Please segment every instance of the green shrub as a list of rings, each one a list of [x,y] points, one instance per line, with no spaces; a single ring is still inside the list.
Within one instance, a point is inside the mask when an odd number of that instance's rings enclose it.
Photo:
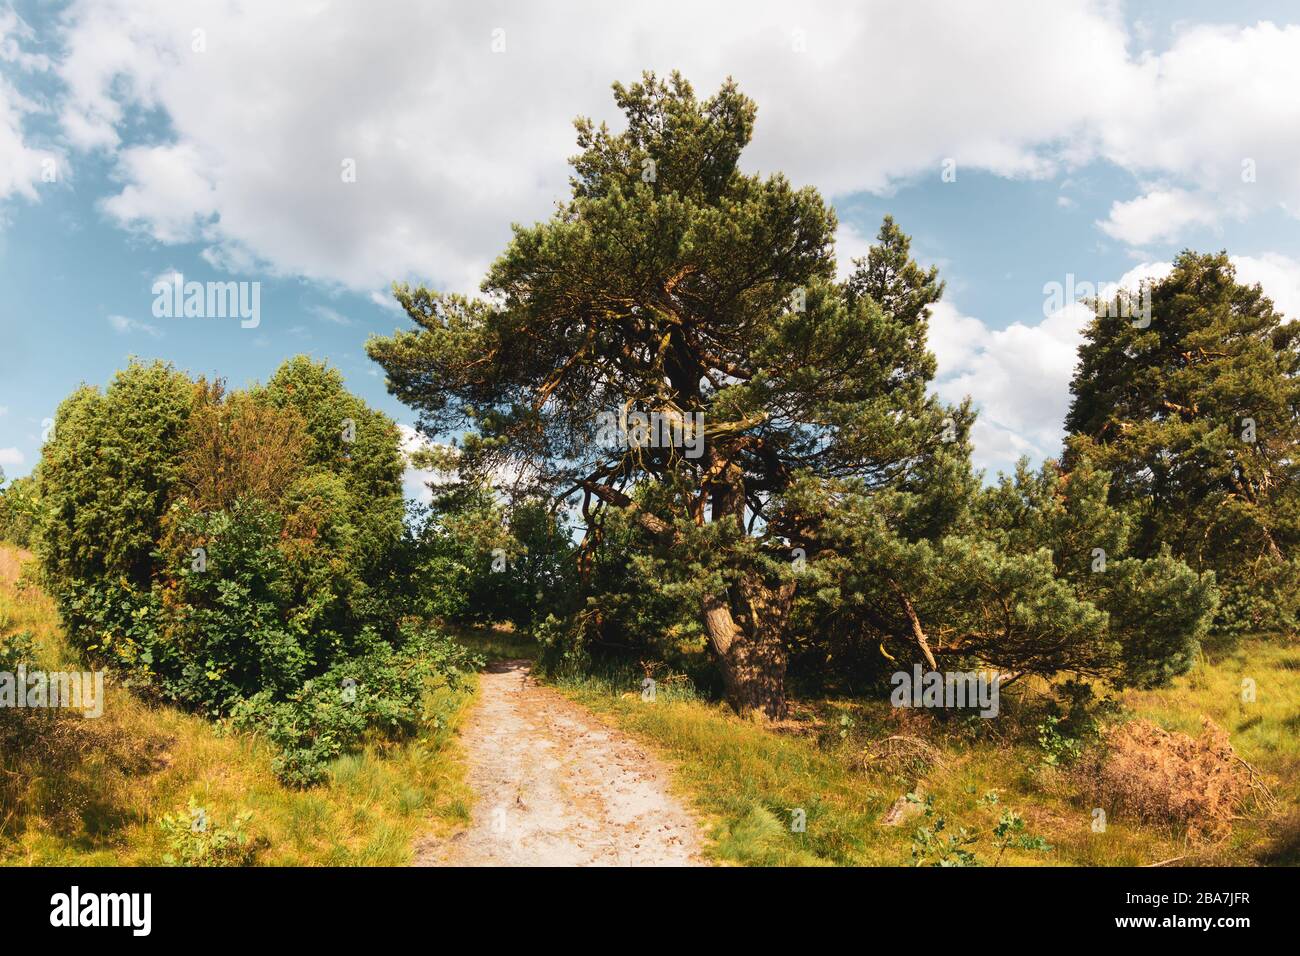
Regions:
[[[42,570],[75,646],[113,665],[126,685],[216,718],[237,714],[241,726],[263,730],[280,750],[276,770],[287,780],[304,785],[322,778],[326,761],[355,746],[368,731],[389,735],[409,731],[420,720],[422,687],[435,673],[453,681],[465,661],[457,659],[444,640],[402,634],[401,622],[421,610],[414,600],[416,547],[403,522],[402,458],[396,424],[345,389],[339,372],[301,357],[287,361],[266,386],[231,392],[220,382],[194,381],[167,365],[131,362],[103,392],[82,387],[63,403],[37,475],[42,511],[38,544]],[[364,688],[355,704],[340,705],[336,688],[342,679],[359,680]]]
[[[1042,762],[1049,766],[1062,766],[1074,763],[1082,753],[1083,745],[1079,739],[1062,733],[1060,728],[1061,718],[1054,716],[1049,716],[1037,727],[1039,744],[1042,754]]]
[[[400,648],[379,642],[367,653],[339,662],[283,700],[264,690],[235,706],[234,719],[237,728],[263,734],[278,750],[273,769],[284,782],[298,786],[310,786],[326,777],[326,763],[357,745],[367,733],[391,740],[414,733],[424,717],[425,692],[436,677],[453,689],[478,663],[462,646],[441,635],[424,631],[408,634]]]
[[[7,487],[0,489],[0,541],[6,541],[24,548],[30,548],[34,540],[35,531],[40,519],[40,508],[35,479],[31,476],[13,480]],[[4,481],[3,471],[0,470],[0,486]]]
[[[923,817],[912,838],[911,866],[962,867],[982,866],[983,862],[973,850],[986,834],[982,831],[963,826],[949,832],[947,818],[936,806],[932,794],[923,799],[914,792],[905,795],[909,803],[921,805]],[[1008,848],[1042,852],[1052,851],[1052,847],[1041,837],[1028,832],[1026,823],[1018,812],[1004,807],[997,822],[987,833],[996,852],[992,865],[997,866]],[[989,791],[978,801],[980,808],[996,808],[1001,801],[996,791]]]
[[[911,866],[962,867],[979,866],[979,861],[975,854],[967,848],[978,842],[978,835],[966,827],[960,827],[955,831],[947,831],[948,823],[946,816],[936,809],[933,795],[927,795],[923,799],[911,791],[905,796],[909,802],[922,805],[923,821],[913,832],[911,850]]]
[[[190,797],[186,810],[162,816],[160,825],[167,838],[168,852],[162,860],[166,865],[191,867],[246,866],[254,864],[265,842],[249,836],[246,827],[252,816],[251,810],[235,816],[228,825],[223,825],[211,818],[198,804],[195,798]]]
[[[240,501],[228,511],[202,514],[179,502],[168,517],[170,546],[154,592],[158,625],[148,636],[141,660],[152,669],[165,695],[214,715],[224,714],[231,702],[261,691],[280,697],[298,688],[312,672],[315,662],[328,654],[338,634],[314,632],[291,598],[288,561],[279,546],[283,521],[258,501]]]

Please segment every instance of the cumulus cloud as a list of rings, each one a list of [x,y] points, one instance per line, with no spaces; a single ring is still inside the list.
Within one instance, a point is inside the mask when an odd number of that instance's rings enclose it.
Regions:
[[[1258,256],[1231,256],[1231,260],[1236,268],[1238,281],[1250,284],[1258,283],[1273,302],[1277,310],[1290,319],[1300,319],[1300,260],[1274,253],[1265,253]]]
[[[77,0],[64,13],[61,120],[65,137],[82,149],[118,149],[135,109],[157,109],[169,119],[173,142],[120,148],[115,162],[122,187],[104,206],[115,219],[167,242],[208,240],[210,261],[334,281],[366,291],[411,275],[470,291],[509,235],[509,222],[543,217],[563,192],[575,113],[613,119],[608,82],[634,79],[640,68],[681,69],[707,94],[729,73],[761,104],[755,141],[746,158],[752,169],[778,170],[834,195],[887,190],[910,177],[938,174],[944,161],[1009,176],[1041,176],[1100,157],[1165,185],[1116,204],[1102,229],[1122,241],[1173,240],[1182,229],[1212,221],[1216,207],[1245,211],[1277,206],[1300,213],[1300,26],[1184,26],[1163,53],[1144,50],[1124,25],[1119,6],[1075,0],[1046,4],[1023,0],[991,6],[944,3],[842,5],[759,0],[744,10],[675,0],[653,5],[408,3],[382,17],[370,5],[172,3],[167,0]]]
[[[1143,53],[1131,62],[1125,76],[1129,93],[1119,111],[1095,125],[1097,154],[1141,176],[1176,177],[1184,190],[1162,188],[1121,208],[1116,228],[1144,213],[1172,228],[1178,219],[1189,225],[1209,221],[1211,203],[1238,215],[1279,206],[1293,216],[1300,216],[1300,99],[1294,93],[1300,86],[1300,26],[1262,22],[1251,26],[1183,25],[1169,48],[1160,54]]]
[[[835,246],[837,261],[837,280],[844,281],[853,272],[853,260],[866,257],[875,237],[865,234],[850,223],[840,223],[835,238]]]
[[[1186,231],[1279,208],[1300,218],[1300,26],[1180,25],[1170,38],[1130,32],[1118,3],[1018,0],[991,5],[938,2],[842,4],[757,0],[744,8],[671,0],[651,5],[553,3],[251,4],[212,0],[75,0],[62,12],[59,62],[20,61],[21,69],[53,69],[63,84],[56,108],[64,137],[78,150],[103,152],[113,167],[117,187],[101,204],[110,220],[164,243],[200,243],[213,268],[301,277],[354,289],[391,308],[388,282],[409,277],[471,292],[510,236],[510,223],[546,217],[566,191],[575,114],[618,123],[607,84],[677,67],[707,96],[730,74],[760,106],[755,141],[742,160],[748,170],[784,173],[833,197],[890,190],[917,177],[939,177],[944,162],[1010,177],[1048,177],[1099,160],[1133,173],[1136,195],[1118,197],[1098,227],[1104,235],[1133,247],[1176,242]],[[1056,452],[1082,316],[1075,306],[997,330],[944,304],[934,314],[940,394],[956,399],[969,390],[984,410],[975,438],[983,463],[1005,465],[1021,452],[1037,457]],[[20,138],[24,102],[0,85],[0,161],[0,171],[0,195],[31,192],[32,147]],[[1290,315],[1300,304],[1295,261],[1269,254],[1237,259],[1243,280],[1256,276]],[[847,225],[837,237],[842,273],[870,240]],[[136,143],[139,116],[165,118],[165,136]],[[0,38],[22,29],[0,18]]]
[[[15,447],[0,448],[0,466],[6,466],[15,467],[23,465],[26,459],[24,453]]]
[[[342,326],[349,326],[353,324],[352,319],[335,309],[328,306],[320,305],[315,305],[310,308],[312,314],[322,321],[331,324]]]
[[[165,0],[82,0],[64,12],[66,57],[57,66],[67,91],[60,110],[65,135],[82,149],[119,148],[134,108],[157,109],[169,118],[173,142],[122,148],[116,159],[122,190],[105,204],[110,215],[167,243],[201,237],[242,263],[371,290],[409,274],[470,290],[508,236],[509,222],[543,217],[563,192],[575,113],[613,119],[608,82],[634,79],[640,68],[681,69],[707,94],[729,73],[761,104],[755,141],[746,159],[752,169],[785,172],[832,195],[889,188],[908,177],[938,174],[944,161],[1009,176],[1042,176],[1102,154],[1131,167],[1188,175],[1209,189],[1216,158],[1175,123],[1193,120],[1206,139],[1225,139],[1200,116],[1206,74],[1231,87],[1251,59],[1300,61],[1300,31],[1188,32],[1165,55],[1133,57],[1118,9],[1077,0],[1048,5],[1024,0],[989,7],[933,2],[861,6],[757,1],[739,18],[731,7],[674,1],[652,6],[405,4],[395,16],[378,16],[366,5],[170,3]],[[1295,112],[1294,97],[1215,94],[1239,134],[1278,164],[1267,195],[1276,196],[1300,147],[1278,118]],[[1187,47],[1221,56],[1207,67]],[[1142,108],[1141,96],[1156,98],[1163,111]]]
[[[120,152],[117,168],[118,178],[127,182],[121,192],[105,200],[102,205],[105,211],[122,226],[145,231],[161,242],[172,243],[192,241],[202,236],[204,223],[218,212],[211,175],[202,169],[203,158],[199,149],[191,142],[170,146],[134,147]]]
[[[25,51],[25,47],[32,39],[33,31],[11,8],[0,8],[0,102],[0,201],[16,194],[30,200],[38,200],[38,186],[58,176],[61,157],[56,151],[33,146],[25,131],[25,119],[29,114],[40,111],[38,104],[20,92],[13,82],[19,75],[45,71],[50,65],[46,56]]]
[[[1170,189],[1152,191],[1134,200],[1113,202],[1108,218],[1098,222],[1099,228],[1108,235],[1129,245],[1140,246],[1156,241],[1166,242],[1175,238],[1191,226],[1215,224],[1220,218],[1219,208],[1210,199],[1181,189]]]
[[[932,310],[930,343],[939,367],[934,390],[945,401],[957,403],[969,394],[980,411],[972,437],[977,467],[1008,472],[1022,454],[1036,460],[1059,453],[1062,435],[1061,426],[1069,404],[1068,385],[1074,371],[1081,332],[1091,315],[1085,306],[1072,302],[1036,323],[1016,322],[1004,329],[994,329],[942,302]]]

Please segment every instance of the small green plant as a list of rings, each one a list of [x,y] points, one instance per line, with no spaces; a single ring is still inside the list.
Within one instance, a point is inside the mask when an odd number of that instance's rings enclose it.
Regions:
[[[911,866],[964,867],[980,865],[977,856],[966,848],[977,842],[978,835],[964,826],[945,834],[947,819],[935,809],[933,795],[928,795],[923,799],[911,791],[905,797],[910,803],[923,804],[924,823],[915,830],[912,839]]]
[[[1083,748],[1082,742],[1077,738],[1061,733],[1062,718],[1055,716],[1048,716],[1038,726],[1038,740],[1042,753],[1041,762],[1052,767],[1070,765],[1081,755]]]
[[[159,824],[166,835],[169,851],[163,858],[165,865],[192,867],[242,866],[253,865],[265,842],[251,837],[245,829],[253,814],[247,811],[238,815],[227,825],[218,824],[191,796],[185,810],[165,815]]]
[[[948,828],[947,818],[935,808],[933,795],[928,795],[923,799],[914,793],[909,793],[906,798],[910,803],[923,804],[924,823],[915,830],[912,839],[911,866],[969,867],[983,865],[972,849],[983,836],[979,831],[963,826],[952,832],[945,832]],[[1046,852],[1053,849],[1042,837],[1028,833],[1024,819],[1012,809],[1006,807],[990,834],[997,852],[993,864],[997,866],[1008,848]],[[990,789],[978,800],[980,807],[993,807],[1000,805],[1000,796]]]
[[[16,671],[20,665],[32,666],[36,658],[35,642],[31,633],[24,631],[6,635],[0,635],[0,671]],[[0,617],[0,627],[7,626],[8,621]]]
[[[1013,846],[1019,849],[1046,852],[1053,848],[1042,837],[1028,833],[1024,819],[1012,809],[1005,809],[993,831],[994,843],[998,850],[993,866],[997,866],[1007,848]]]
[[[281,701],[265,690],[242,701],[233,709],[233,726],[240,731],[262,734],[278,750],[271,766],[279,779],[292,787],[313,786],[327,778],[329,762],[345,753],[357,750],[366,735],[392,740],[410,736],[424,723],[440,715],[425,712],[426,693],[434,679],[456,689],[466,674],[481,666],[481,659],[439,632],[412,628],[404,633],[404,642],[399,649],[378,641],[368,652],[340,662]]]

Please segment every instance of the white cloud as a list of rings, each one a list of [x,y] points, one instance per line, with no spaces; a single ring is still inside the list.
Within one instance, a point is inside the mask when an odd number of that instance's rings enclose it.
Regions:
[[[1021,454],[1037,460],[1059,453],[1063,433],[1061,426],[1069,404],[1068,385],[1073,373],[1081,331],[1091,315],[1084,306],[1072,303],[1034,324],[1017,322],[1001,330],[991,329],[978,319],[963,314],[944,302],[932,309],[930,343],[938,364],[935,391],[944,400],[955,404],[970,394],[980,411],[972,437],[976,465],[985,469],[1009,471]]]
[[[23,465],[26,459],[24,453],[15,447],[0,448],[0,466],[7,466],[14,467]]]
[[[1152,190],[1139,198],[1125,202],[1117,201],[1112,204],[1108,218],[1096,223],[1106,234],[1129,245],[1144,245],[1154,241],[1169,241],[1181,234],[1190,226],[1210,225],[1219,221],[1220,211],[1210,199],[1181,189]]]
[[[401,305],[395,298],[390,289],[382,292],[378,291],[371,291],[369,294],[370,301],[384,309],[398,313],[404,314],[404,310]]]
[[[867,235],[849,223],[841,222],[835,235],[835,252],[837,260],[837,280],[844,281],[853,272],[853,259],[866,257],[875,238]]]
[[[1125,273],[1117,281],[1116,285],[1124,289],[1138,289],[1143,281],[1158,282],[1167,277],[1172,270],[1173,266],[1172,262],[1164,261],[1162,262],[1144,262]]]
[[[931,2],[852,9],[769,0],[734,9],[679,0],[653,6],[528,4],[487,13],[457,4],[406,4],[398,15],[377,17],[363,5],[172,3],[161,0],[77,2],[65,13],[67,57],[57,67],[69,91],[60,108],[65,134],[82,148],[117,148],[134,107],[157,108],[168,118],[176,140],[168,145],[130,146],[116,158],[123,189],[105,205],[110,214],[169,243],[198,238],[280,271],[370,289],[413,275],[471,291],[509,237],[509,223],[545,217],[565,190],[575,114],[615,119],[608,83],[636,79],[642,68],[680,69],[707,95],[730,73],[761,106],[755,141],[745,160],[748,168],[785,172],[830,194],[887,188],[906,176],[938,173],[943,159],[1016,177],[1046,175],[1061,161],[1051,144],[1069,140],[1085,120],[1121,105],[1128,65],[1120,17],[1081,0],[1049,5],[1023,0],[987,8]],[[194,24],[206,25],[206,52],[191,50]],[[491,52],[491,30],[505,29],[506,52]],[[342,182],[343,161],[356,161],[356,183]],[[393,56],[418,37],[419,55]],[[803,30],[807,52],[795,52],[794,30]]]
[[[1238,281],[1248,284],[1259,283],[1264,291],[1272,300],[1277,310],[1290,319],[1300,319],[1300,260],[1274,253],[1264,253],[1258,256],[1231,256],[1231,260],[1236,268]]]
[[[316,305],[311,307],[310,311],[318,318],[327,323],[342,326],[349,326],[353,324],[352,320],[335,309],[322,305]]]
[[[196,145],[187,143],[173,146],[136,147],[125,150],[119,155],[117,175],[128,182],[122,191],[102,202],[104,210],[121,225],[146,231],[161,242],[172,243],[192,241],[202,236],[204,224],[218,211],[211,178],[202,168],[203,159]]]
[[[155,338],[160,338],[163,334],[162,330],[155,325],[120,315],[113,314],[107,317],[108,323],[117,334],[124,335],[136,332],[143,333]]]
[[[1181,29],[1168,49],[1158,56],[1145,52],[1130,64],[1124,107],[1096,124],[1097,153],[1141,176],[1175,177],[1196,196],[1168,209],[1171,215],[1191,216],[1186,223],[1205,222],[1206,204],[1232,210],[1234,215],[1280,206],[1294,216],[1300,216],[1300,96],[1300,26],[1263,22],[1247,27],[1197,25]]]
[[[831,195],[887,190],[911,176],[938,176],[943,160],[1008,176],[1043,176],[1101,157],[1161,185],[1114,207],[1105,228],[1123,240],[1170,239],[1225,207],[1237,214],[1278,206],[1300,212],[1300,26],[1183,26],[1159,55],[1127,30],[1118,4],[1071,0],[1049,4],[1020,0],[990,6],[923,0],[857,6],[758,0],[738,16],[730,6],[671,0],[650,6],[537,3],[489,11],[448,3],[409,3],[379,18],[365,4],[173,2],[166,0],[77,0],[64,14],[66,55],[56,66],[68,92],[59,107],[64,134],[81,149],[117,149],[135,108],[157,109],[169,119],[175,142],[125,148],[116,158],[123,188],[105,204],[111,215],[168,243],[203,238],[210,260],[373,289],[409,275],[472,291],[509,236],[509,223],[544,217],[566,189],[565,158],[575,150],[570,121],[577,113],[616,120],[607,84],[635,79],[642,68],[681,69],[705,95],[730,73],[761,108],[747,167],[786,173]],[[504,29],[505,51],[492,53],[492,30]],[[342,182],[343,162],[355,162],[356,182]],[[194,50],[194,29],[204,29],[205,50]],[[420,54],[395,57],[415,39]],[[1249,160],[1254,181],[1242,181]]]
[[[0,7],[0,83],[0,201],[17,194],[32,202],[38,200],[38,188],[45,180],[47,171],[53,171],[56,177],[64,172],[62,158],[56,151],[36,147],[28,139],[24,126],[26,116],[39,111],[38,104],[18,90],[14,84],[20,74],[45,71],[50,65],[45,55],[28,53],[22,47],[33,37],[33,31],[12,9]]]
[[[408,3],[381,17],[365,4],[76,0],[64,11],[59,114],[64,135],[79,149],[107,151],[121,186],[102,206],[115,221],[167,243],[199,241],[212,267],[300,276],[355,288],[389,309],[397,305],[379,289],[408,276],[471,292],[509,237],[509,223],[543,218],[565,193],[575,114],[618,122],[607,85],[636,79],[642,69],[681,70],[706,96],[730,73],[760,106],[754,143],[742,161],[748,170],[780,171],[831,196],[891,189],[911,177],[935,177],[946,157],[956,160],[959,179],[979,168],[1004,176],[1045,177],[1098,159],[1134,173],[1139,195],[1117,199],[1098,228],[1132,247],[1174,242],[1187,231],[1277,208],[1300,215],[1300,26],[1181,26],[1159,54],[1145,46],[1168,38],[1126,30],[1120,5],[1076,0],[962,4],[928,1],[844,5],[758,0],[744,8],[671,0],[652,5],[538,3],[486,9],[448,3]],[[969,390],[985,410],[975,433],[979,457],[986,465],[1057,452],[1081,318],[1077,307],[997,331],[941,303],[931,340],[940,362],[939,393],[956,399]],[[1300,269],[1283,255],[1236,258],[1242,280],[1259,279],[1287,314],[1300,315]],[[130,143],[130,121],[143,108],[168,119],[169,142]],[[23,108],[0,88],[0,159]],[[837,235],[841,273],[870,240],[847,225]],[[505,52],[491,52],[494,28],[505,30]],[[195,28],[206,30],[204,52],[192,48]],[[340,174],[354,160],[355,183]]]

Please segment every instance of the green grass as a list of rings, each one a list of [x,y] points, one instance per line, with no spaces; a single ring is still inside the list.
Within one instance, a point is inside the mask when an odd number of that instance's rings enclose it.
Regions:
[[[0,863],[24,865],[157,865],[170,850],[160,822],[164,814],[183,812],[192,797],[216,826],[227,826],[239,813],[252,812],[246,829],[262,848],[256,862],[271,865],[403,865],[410,862],[414,842],[425,835],[444,832],[468,820],[471,797],[454,731],[474,693],[472,680],[462,689],[432,688],[426,706],[431,719],[416,738],[400,742],[370,741],[361,752],[334,761],[327,783],[305,791],[286,788],[272,775],[272,749],[252,737],[224,732],[221,726],[169,707],[151,706],[109,682],[104,716],[94,720],[68,718],[59,746],[69,759],[55,766],[24,761],[22,754],[0,754],[0,771],[22,775],[33,783],[20,805],[0,805]],[[19,573],[28,556],[0,545],[0,632],[33,631],[44,666],[78,664],[65,641],[51,600],[34,587],[20,587]]]
[[[1111,818],[1104,833],[1093,833],[1092,807],[1078,797],[1079,784],[1070,774],[1045,765],[1034,737],[1030,701],[1020,703],[1022,715],[996,727],[974,722],[942,724],[911,712],[895,712],[884,702],[832,699],[800,702],[793,719],[774,728],[738,718],[721,705],[699,700],[687,689],[657,694],[653,703],[641,699],[639,674],[630,670],[556,679],[559,689],[660,751],[675,767],[675,785],[707,822],[712,843],[709,852],[719,862],[748,865],[903,865],[911,862],[913,836],[920,821],[916,817],[896,827],[881,826],[880,816],[916,784],[931,796],[950,833],[963,826],[979,836],[973,850],[985,866],[997,857],[992,830],[1008,807],[1025,818],[1028,832],[1046,839],[1051,851],[1007,848],[1000,865],[1143,865],[1180,858],[1183,864],[1296,863],[1300,785],[1297,704],[1300,700],[1300,655],[1295,646],[1255,638],[1228,652],[1207,655],[1192,672],[1161,691],[1127,692],[1121,699],[1123,716],[1144,717],[1168,729],[1199,735],[1204,714],[1229,731],[1236,751],[1265,775],[1280,803],[1276,810],[1250,809],[1228,839],[1215,843],[1190,843],[1180,831]],[[935,747],[941,761],[918,775],[899,768],[864,767],[861,757],[868,744],[894,734],[919,735]],[[1259,691],[1255,704],[1241,702],[1241,676],[1254,676]],[[806,832],[792,832],[792,811],[806,813]]]
[[[538,644],[530,637],[515,630],[510,624],[486,627],[458,626],[445,626],[444,630],[463,645],[488,661],[505,660],[536,660],[539,652]]]

